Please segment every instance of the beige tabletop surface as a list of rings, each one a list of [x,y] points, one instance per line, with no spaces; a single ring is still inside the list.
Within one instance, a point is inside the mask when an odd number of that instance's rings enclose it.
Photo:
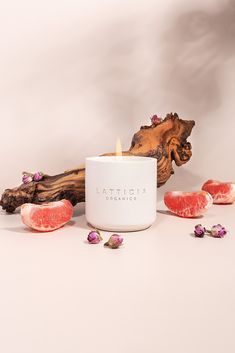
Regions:
[[[214,205],[202,219],[183,219],[167,213],[164,205],[159,201],[156,223],[145,231],[124,234],[124,246],[116,250],[104,248],[103,244],[91,245],[85,243],[89,228],[84,217],[84,204],[76,207],[73,219],[68,225],[57,231],[45,234],[32,233],[22,225],[19,213],[8,215],[0,212],[0,352],[5,353],[175,353],[235,353],[235,205],[221,206]],[[202,239],[196,238],[192,235],[194,225],[200,222],[207,227],[220,222],[229,229],[229,234],[223,239],[215,239],[208,236]],[[111,233],[103,232],[104,241]]]

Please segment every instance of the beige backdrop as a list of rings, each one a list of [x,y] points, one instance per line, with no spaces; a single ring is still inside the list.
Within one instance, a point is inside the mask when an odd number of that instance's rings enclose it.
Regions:
[[[22,170],[40,170],[53,174],[78,165],[88,156],[114,150],[116,136],[121,137],[125,149],[129,147],[132,135],[142,124],[146,124],[153,113],[163,115],[170,111],[177,112],[184,118],[197,120],[191,140],[193,147],[193,157],[186,167],[176,169],[176,174],[161,191],[168,189],[192,189],[208,178],[235,179],[235,169],[233,165],[235,148],[234,137],[235,121],[234,117],[235,63],[235,1],[210,0],[199,0],[193,4],[188,1],[178,0],[153,1],[119,0],[81,1],[29,0],[1,2],[0,21],[0,77],[1,165],[0,190],[19,184]]]

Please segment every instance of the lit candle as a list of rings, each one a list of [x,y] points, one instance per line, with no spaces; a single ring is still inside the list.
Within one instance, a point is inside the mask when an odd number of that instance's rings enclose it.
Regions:
[[[156,217],[156,196],[157,174],[157,162],[155,158],[132,156],[123,156],[117,151],[118,156],[108,156],[90,157],[86,159],[86,214],[87,222],[96,228],[111,231],[135,231],[145,229],[152,225]],[[121,150],[119,142],[117,146]]]

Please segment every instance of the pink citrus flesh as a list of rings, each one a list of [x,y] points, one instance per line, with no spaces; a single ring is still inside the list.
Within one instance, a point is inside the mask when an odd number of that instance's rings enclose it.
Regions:
[[[67,223],[72,218],[73,212],[73,207],[71,203],[67,200],[62,200],[40,205],[28,203],[22,205],[21,210],[21,219],[24,224],[32,229],[42,232],[49,232],[57,229],[61,227]]]
[[[173,213],[181,217],[188,218],[198,217],[202,215],[212,206],[213,200],[211,196],[208,192],[204,191],[191,192],[175,191],[165,192],[164,198],[164,202],[168,209]]]
[[[202,190],[206,191],[210,193],[213,199],[213,203],[216,204],[230,204],[234,202],[235,202],[235,183],[233,182],[222,182],[215,180],[209,180],[203,184],[202,189]]]

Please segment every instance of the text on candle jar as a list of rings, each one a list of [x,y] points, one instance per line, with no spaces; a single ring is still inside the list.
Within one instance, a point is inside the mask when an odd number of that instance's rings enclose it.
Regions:
[[[137,197],[141,195],[147,194],[147,189],[145,188],[99,188],[97,187],[95,192],[101,196],[105,197],[106,200],[123,201],[133,201],[137,200]]]

